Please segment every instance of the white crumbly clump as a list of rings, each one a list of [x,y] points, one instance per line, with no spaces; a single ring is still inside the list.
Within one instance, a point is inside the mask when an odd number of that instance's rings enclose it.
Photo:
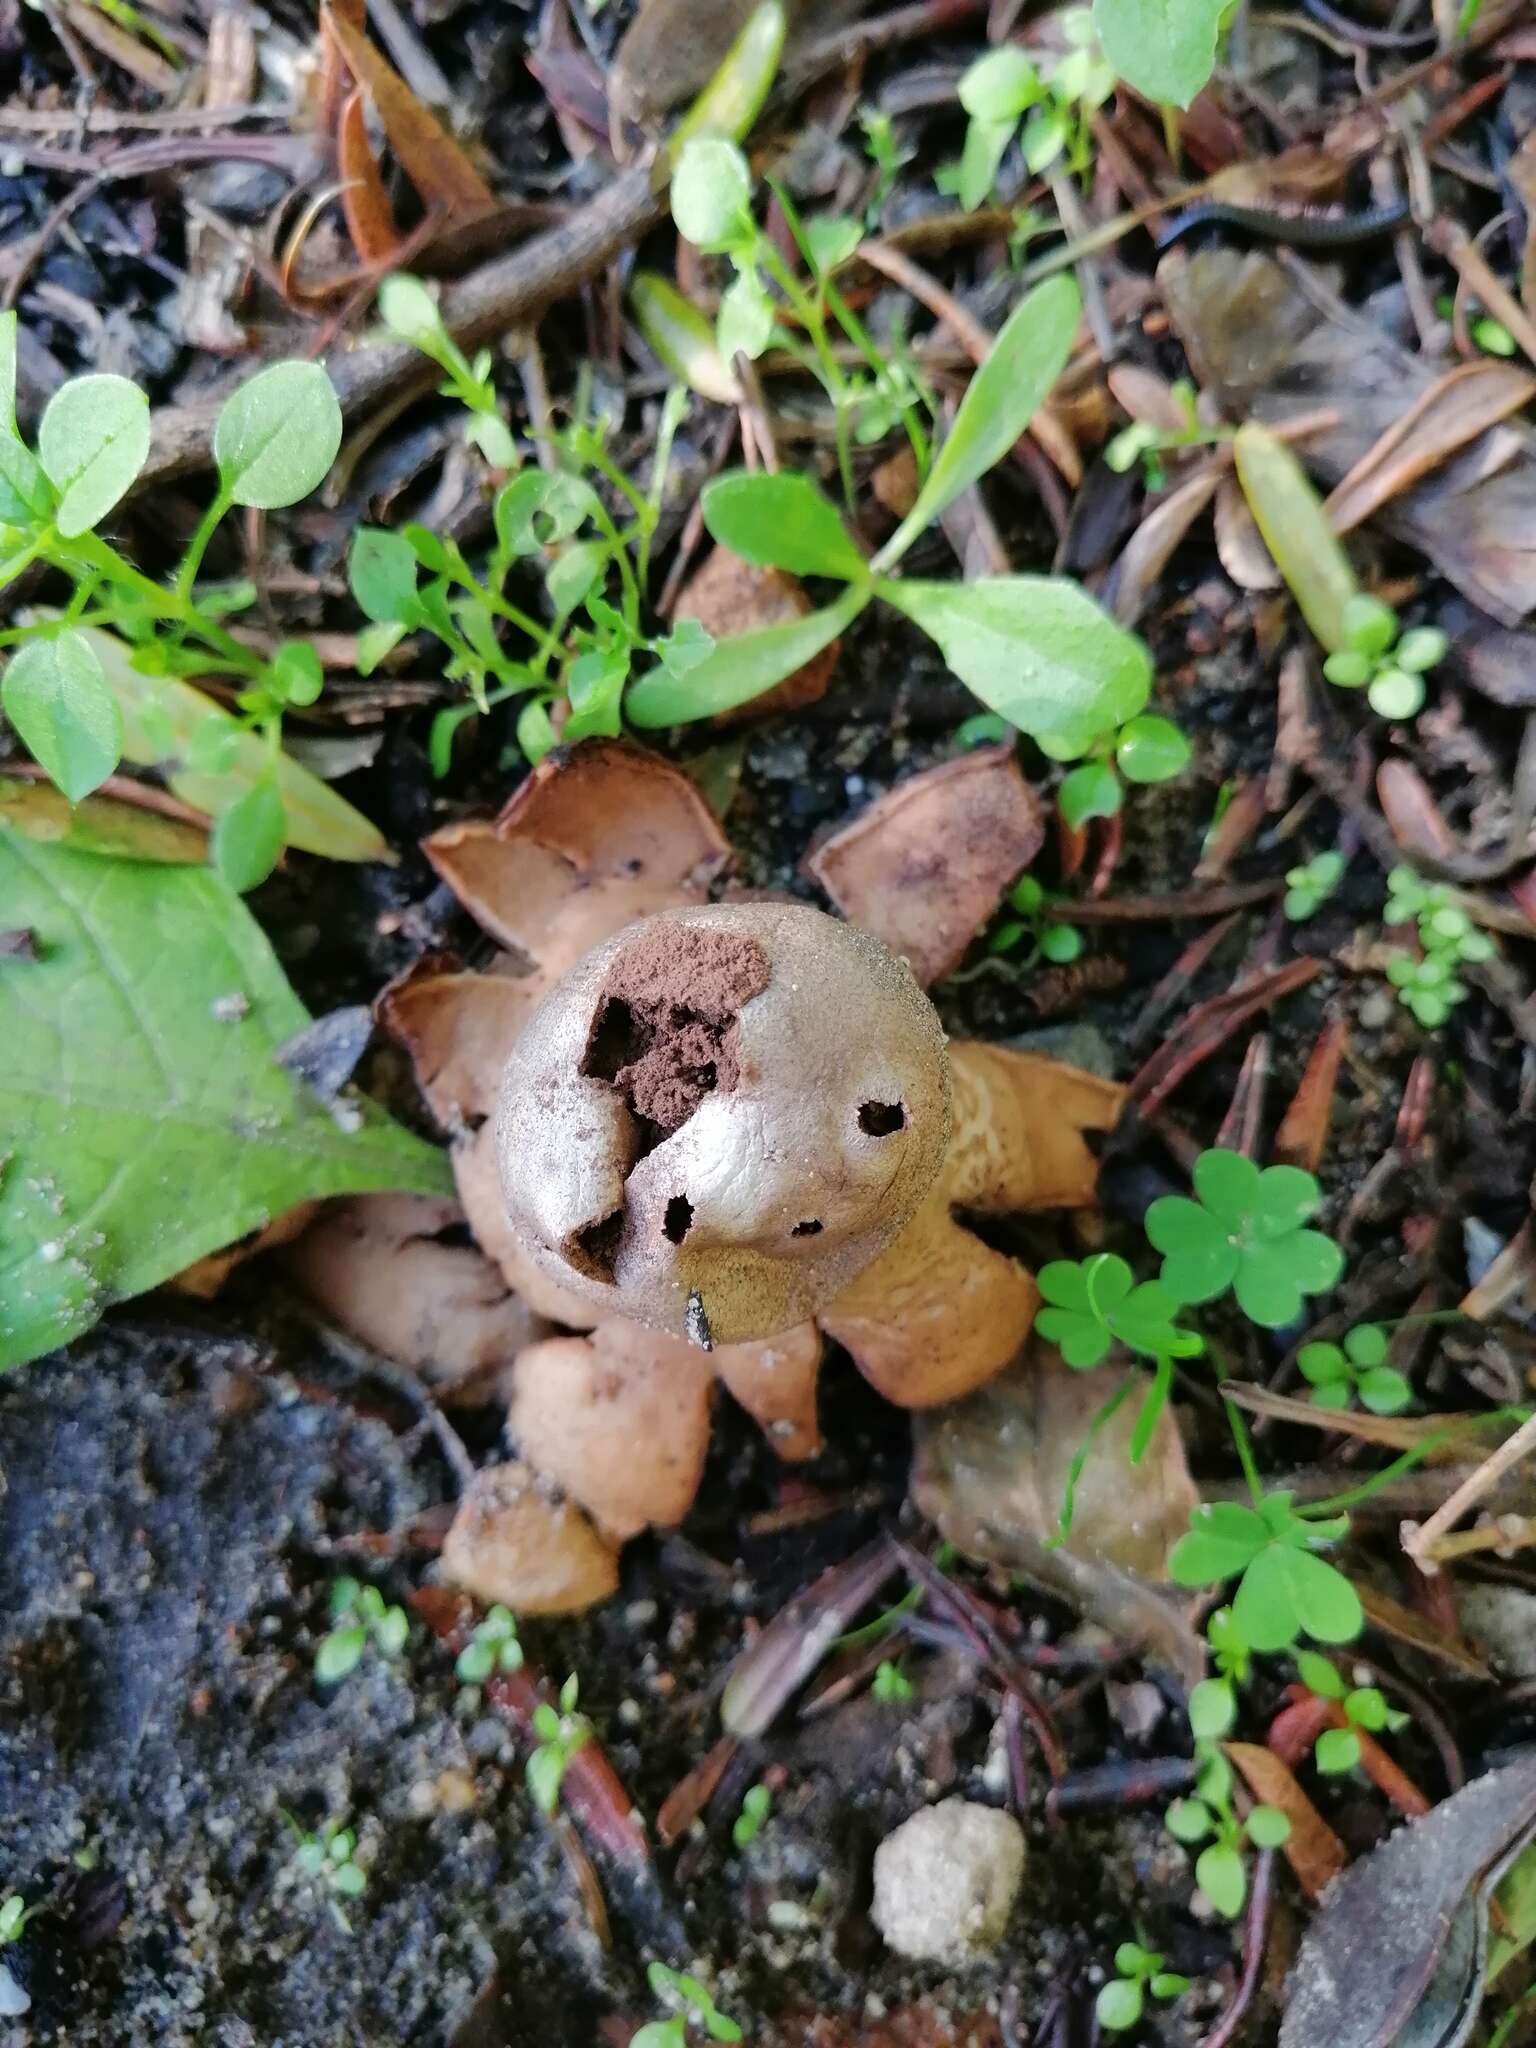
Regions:
[[[919,1811],[887,1837],[875,1853],[873,1919],[888,1947],[907,1958],[957,1963],[995,1946],[1001,1938],[1022,1884],[1026,1855],[1024,1834],[1015,1819],[1002,1811],[957,1797]]]

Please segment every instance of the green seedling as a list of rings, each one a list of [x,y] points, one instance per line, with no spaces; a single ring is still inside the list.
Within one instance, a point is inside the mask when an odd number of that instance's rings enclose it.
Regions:
[[[1105,464],[1116,473],[1126,473],[1140,462],[1146,489],[1150,492],[1162,491],[1168,479],[1161,456],[1200,446],[1213,446],[1232,439],[1232,428],[1206,425],[1199,417],[1197,388],[1188,379],[1175,380],[1168,393],[1185,417],[1179,429],[1162,428],[1147,421],[1134,421],[1111,439],[1104,449]]]
[[[1151,1359],[1199,1357],[1205,1347],[1199,1335],[1175,1326],[1179,1305],[1159,1281],[1136,1284],[1130,1265],[1115,1254],[1097,1254],[1079,1262],[1054,1261],[1041,1268],[1036,1280],[1047,1307],[1037,1316],[1036,1327],[1044,1337],[1057,1344],[1065,1363],[1078,1370],[1100,1366],[1116,1342]]]
[[[1028,951],[1014,963],[1022,971],[1031,968],[1041,959],[1055,965],[1069,964],[1083,953],[1083,937],[1077,927],[1048,915],[1050,907],[1067,899],[1044,889],[1032,876],[1024,875],[1011,887],[1006,904],[1013,915],[1004,917],[988,938],[988,949],[995,954],[1011,954],[1028,940]]]
[[[1115,73],[1099,52],[1092,16],[1087,8],[1070,8],[1057,17],[1069,48],[1044,74],[1016,45],[1003,45],[975,61],[961,78],[958,99],[970,119],[960,161],[939,174],[940,189],[957,197],[965,211],[974,211],[992,195],[1004,156],[1017,134],[1026,169],[1036,177],[1064,156],[1070,169],[1079,176],[1087,169],[1092,154],[1091,116],[1114,91]]]
[[[1327,656],[1323,673],[1330,682],[1342,688],[1365,688],[1372,708],[1385,718],[1400,719],[1414,716],[1426,700],[1423,676],[1443,661],[1449,645],[1447,636],[1437,628],[1419,627],[1400,633],[1397,614],[1387,603],[1360,593],[1346,603],[1343,614],[1344,645]]]
[[[1335,892],[1344,875],[1346,864],[1344,856],[1334,851],[1325,851],[1314,856],[1304,864],[1287,871],[1283,911],[1288,919],[1297,922],[1309,920]]]
[[[558,1709],[543,1701],[534,1711],[532,1725],[538,1744],[526,1761],[525,1776],[530,1794],[541,1811],[551,1818],[557,1810],[564,1777],[573,1757],[592,1739],[591,1723],[577,1711],[580,1684],[576,1675],[570,1674],[560,1690]]]
[[[879,223],[902,168],[911,160],[915,152],[900,141],[892,117],[874,106],[865,106],[859,110],[858,119],[865,141],[865,151],[875,172],[875,179],[866,203],[864,220],[867,228],[874,229]]]
[[[871,1692],[876,1701],[884,1705],[906,1705],[914,1696],[914,1688],[896,1663],[885,1659],[876,1669],[871,1686]]]
[[[649,652],[669,674],[682,675],[713,646],[707,634],[691,621],[661,635],[647,634],[642,616],[650,547],[660,521],[667,465],[684,401],[678,392],[663,406],[652,478],[646,491],[638,490],[607,456],[606,427],[579,416],[554,440],[560,468],[524,471],[499,488],[493,503],[494,543],[481,563],[472,565],[457,544],[411,522],[394,531],[362,528],[355,534],[348,560],[353,596],[370,622],[360,644],[359,671],[367,674],[407,632],[426,631],[447,651],[446,675],[466,688],[467,701],[437,714],[428,748],[435,773],[447,772],[455,733],[466,717],[521,696],[516,739],[527,760],[538,761],[556,742],[555,704],[564,707],[560,735],[566,742],[620,733],[622,696],[636,658]],[[507,593],[511,577],[532,571],[542,575],[548,620],[537,619]],[[618,519],[610,512],[604,489],[625,508]]]
[[[1491,959],[1496,951],[1492,940],[1477,928],[1446,885],[1426,883],[1408,867],[1395,867],[1388,875],[1388,901],[1383,913],[1384,922],[1393,925],[1416,921],[1422,957],[1401,953],[1388,959],[1386,971],[1402,1002],[1426,1029],[1437,1029],[1470,993],[1455,971],[1462,964],[1480,964]]]
[[[840,583],[841,594],[799,620],[722,640],[682,678],[656,669],[629,685],[624,707],[631,723],[643,729],[685,723],[747,703],[816,657],[878,597],[934,639],[948,665],[987,707],[1039,741],[1059,760],[1076,758],[1141,714],[1151,691],[1151,664],[1143,644],[1107,617],[1081,589],[1067,579],[1008,575],[960,583],[896,578],[892,572],[934,519],[1009,452],[1068,361],[1081,307],[1073,281],[1058,276],[1026,295],[1009,318],[970,385],[909,513],[871,561],[810,478],[787,473],[726,476],[703,493],[704,520],[713,539],[754,565]]]
[[[1243,1821],[1238,1818],[1231,1800],[1233,1780],[1231,1767],[1214,1739],[1200,1739],[1195,1746],[1199,1766],[1194,1795],[1171,1803],[1164,1820],[1175,1838],[1189,1847],[1203,1844],[1195,1864],[1196,1881],[1214,1907],[1229,1919],[1237,1917],[1247,1896],[1246,1847],[1276,1848],[1289,1839],[1290,1822],[1277,1808],[1256,1804]]]
[[[328,1908],[340,1931],[351,1934],[351,1923],[340,1901],[360,1898],[367,1889],[367,1876],[356,1860],[357,1839],[355,1831],[339,1822],[328,1822],[317,1834],[305,1831],[290,1813],[282,1816],[299,1843],[293,1860],[302,1873],[326,1891]]]
[[[1308,1519],[1294,1510],[1290,1492],[1276,1491],[1261,1495],[1252,1508],[1225,1501],[1193,1509],[1189,1530],[1172,1549],[1168,1570],[1175,1584],[1193,1588],[1239,1581],[1231,1606],[1231,1622],[1251,1651],[1271,1653],[1290,1649],[1303,1636],[1332,1645],[1354,1640],[1364,1624],[1359,1595],[1345,1576],[1317,1552],[1348,1532],[1348,1516]]]
[[[168,583],[145,576],[97,531],[127,493],[149,455],[150,419],[146,395],[125,378],[104,372],[76,378],[59,388],[42,415],[35,452],[20,439],[15,424],[15,314],[0,315],[0,590],[41,561],[71,582],[73,592],[63,611],[0,630],[0,650],[11,650],[0,686],[0,704],[22,742],[72,804],[93,792],[116,768],[123,754],[204,780],[205,807],[215,810],[212,857],[231,887],[248,890],[271,873],[288,836],[280,731],[287,706],[313,704],[324,682],[319,658],[309,641],[284,642],[268,657],[230,634],[222,620],[255,600],[254,586],[199,586],[202,561],[222,519],[237,506],[267,511],[296,503],[324,481],[341,439],[341,412],[328,377],[316,363],[282,362],[259,372],[228,398],[212,432],[218,488]],[[236,719],[212,704],[189,734],[175,731],[147,686],[130,689],[107,672],[90,628],[106,628],[130,645],[134,677],[180,679],[217,675],[237,682]],[[262,741],[254,768],[241,743],[253,732]]]
[[[1412,1400],[1412,1387],[1403,1375],[1386,1364],[1389,1337],[1380,1326],[1365,1323],[1347,1331],[1341,1346],[1323,1341],[1302,1346],[1296,1362],[1312,1389],[1311,1404],[1324,1409],[1347,1410],[1357,1398],[1361,1406],[1378,1415],[1399,1414]]]
[[[1345,1775],[1359,1764],[1362,1749],[1355,1729],[1373,1733],[1398,1732],[1409,1724],[1408,1714],[1392,1709],[1378,1687],[1349,1687],[1334,1665],[1326,1658],[1312,1651],[1298,1650],[1296,1657],[1299,1676],[1308,1689],[1319,1697],[1339,1702],[1351,1727],[1327,1730],[1318,1736],[1313,1754],[1319,1771],[1331,1775]]]
[[[41,1906],[27,1907],[21,1895],[12,1893],[0,1898],[0,1948],[16,1943],[20,1940],[27,1924],[42,1910]]]
[[[707,1987],[697,1979],[654,1961],[648,1968],[648,1981],[655,1997],[683,2008],[666,2020],[651,2022],[633,2035],[630,2048],[686,2048],[690,2026],[697,2025],[712,2042],[737,2043],[744,2039],[740,2027],[718,2010]]]
[[[1192,1172],[1196,1199],[1165,1197],[1153,1202],[1146,1215],[1147,1238],[1164,1256],[1160,1280],[1178,1304],[1210,1302],[1232,1289],[1245,1316],[1263,1328],[1281,1328],[1295,1320],[1305,1297],[1331,1290],[1342,1272],[1343,1258],[1333,1241],[1305,1224],[1322,1200],[1314,1177],[1289,1165],[1263,1169],[1235,1152],[1216,1149],[1201,1154]]]
[[[1134,1940],[1121,1943],[1114,1954],[1116,1976],[1105,1983],[1097,1995],[1095,2009],[1099,2025],[1109,2031],[1126,2032],[1140,2023],[1147,1995],[1161,2002],[1171,2002],[1190,1988],[1190,1979],[1165,1969],[1166,1957]]]
[[[336,1685],[358,1666],[370,1642],[389,1660],[400,1656],[409,1637],[409,1621],[402,1607],[387,1604],[379,1589],[347,1576],[333,1583],[329,1598],[330,1629],[317,1648],[314,1661],[314,1675],[321,1685]]]
[[[1519,344],[1508,328],[1492,317],[1481,315],[1470,320],[1467,331],[1473,343],[1486,354],[1503,359],[1511,358],[1519,352]],[[1442,295],[1436,298],[1436,310],[1442,318],[1448,321],[1454,317],[1455,301],[1451,295]]]
[[[523,1668],[524,1658],[515,1618],[506,1607],[498,1604],[491,1607],[459,1654],[455,1666],[456,1675],[462,1684],[479,1687],[495,1674],[509,1674]]]
[[[459,403],[469,413],[468,436],[493,468],[507,470],[517,467],[519,452],[502,414],[491,378],[492,356],[490,349],[481,349],[472,363],[449,334],[432,293],[421,280],[407,273],[395,273],[383,280],[378,291],[378,312],[389,331],[435,361],[446,373],[440,394]]]
[[[1102,735],[1089,750],[1089,758],[1065,776],[1057,795],[1064,823],[1076,831],[1094,817],[1114,817],[1123,807],[1122,780],[1145,785],[1171,780],[1186,769],[1192,752],[1187,738],[1172,721],[1157,715],[1142,715],[1128,721],[1115,732]]]
[[[908,351],[890,339],[878,344],[859,321],[835,284],[835,273],[852,258],[864,236],[864,222],[851,216],[827,215],[803,221],[786,190],[770,186],[805,269],[799,273],[754,218],[754,186],[747,160],[737,145],[716,136],[687,141],[678,156],[671,185],[672,213],[679,233],[703,252],[727,259],[735,276],[721,297],[714,333],[720,362],[730,367],[739,353],[754,361],[773,345],[789,353],[820,384],[832,408],[839,467],[846,504],[854,505],[851,444],[872,445],[901,423],[923,473],[930,451],[922,415],[933,416],[937,405]],[[864,361],[865,370],[850,372],[839,359],[833,339],[836,328]],[[645,297],[636,306],[648,338],[667,361],[665,339],[646,319]],[[669,365],[686,375],[687,363],[674,356]]]
[[[759,1834],[771,1811],[772,1796],[768,1786],[760,1783],[750,1788],[744,1796],[741,1808],[733,1825],[732,1836],[736,1849],[745,1849]]]

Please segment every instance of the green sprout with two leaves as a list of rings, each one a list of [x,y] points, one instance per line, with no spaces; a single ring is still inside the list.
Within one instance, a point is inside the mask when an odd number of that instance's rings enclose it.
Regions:
[[[1343,878],[1346,866],[1345,856],[1328,849],[1285,873],[1286,889],[1282,907],[1285,917],[1294,922],[1308,921],[1335,892]]]
[[[872,1697],[881,1705],[906,1705],[914,1698],[914,1687],[896,1662],[886,1659],[877,1666],[870,1688]]]
[[[331,1916],[342,1933],[350,1934],[353,1928],[341,1902],[360,1898],[367,1889],[367,1876],[356,1860],[357,1838],[355,1830],[338,1821],[328,1823],[316,1833],[306,1831],[291,1814],[284,1812],[282,1817],[299,1844],[293,1860],[300,1871],[324,1891]]]
[[[0,682],[0,705],[25,747],[72,804],[99,788],[123,758],[184,770],[199,780],[215,817],[211,856],[231,887],[248,890],[269,875],[289,836],[281,736],[284,709],[314,703],[324,683],[319,657],[310,641],[287,639],[266,655],[235,637],[223,621],[256,600],[252,584],[201,584],[203,560],[221,522],[235,507],[264,511],[296,504],[323,482],[340,444],[342,417],[329,377],[316,363],[275,363],[240,386],[219,411],[212,434],[218,487],[170,579],[148,577],[97,531],[134,483],[150,453],[150,416],[146,395],[127,378],[104,372],[74,378],[57,390],[41,417],[35,451],[21,439],[15,421],[16,333],[14,313],[0,316],[0,590],[40,563],[73,585],[66,605],[0,630],[0,650],[12,650]],[[154,687],[156,679],[179,682],[208,676],[237,682],[235,717],[210,700],[188,727],[171,718]],[[133,688],[113,682],[100,652],[103,631],[128,645]]]
[[[370,1643],[389,1661],[400,1657],[409,1638],[409,1621],[403,1607],[387,1603],[378,1588],[348,1576],[333,1582],[329,1596],[330,1628],[317,1647],[314,1660],[314,1676],[321,1685],[336,1685],[358,1667]]]
[[[1172,2002],[1190,1988],[1190,1979],[1166,1969],[1166,1956],[1137,1941],[1124,1941],[1117,1948],[1114,1959],[1116,1975],[1101,1987],[1094,2006],[1099,2025],[1107,2031],[1128,2031],[1140,2023],[1148,1996],[1160,2002]]]
[[[480,1686],[496,1675],[514,1673],[523,1667],[524,1655],[515,1618],[504,1605],[496,1604],[491,1607],[474,1629],[456,1659],[455,1675],[464,1686]]]
[[[1387,961],[1386,974],[1398,991],[1400,1001],[1425,1029],[1434,1029],[1445,1023],[1454,1007],[1466,999],[1469,991],[1455,970],[1463,964],[1483,964],[1495,956],[1494,942],[1476,926],[1447,885],[1427,883],[1411,869],[1399,866],[1388,874],[1388,900],[1382,916],[1388,925],[1416,923],[1421,952],[1418,958],[1407,952],[1396,953]]]
[[[697,2026],[709,2040],[722,2043],[740,2043],[743,2038],[741,2028],[718,2009],[708,1988],[696,1978],[673,1970],[658,1962],[650,1963],[647,1974],[651,1990],[657,1998],[680,2008],[669,2018],[648,2023],[633,2035],[630,2048],[686,2048],[690,2027]]]
[[[39,1914],[43,1908],[39,1905],[28,1907],[20,1894],[12,1893],[0,1898],[0,1950],[19,1941],[28,1923]]]
[[[1006,899],[1008,914],[999,922],[988,939],[988,949],[993,955],[1012,954],[1028,939],[1028,950],[1011,964],[1025,972],[1042,959],[1054,965],[1068,965],[1081,955],[1084,944],[1079,928],[1051,914],[1054,907],[1067,899],[1045,889],[1032,875],[1022,875],[1011,888]]]
[[[1135,420],[1111,438],[1104,448],[1104,460],[1109,470],[1122,475],[1140,463],[1146,488],[1150,493],[1163,490],[1168,477],[1161,459],[1164,454],[1181,452],[1197,446],[1212,446],[1232,438],[1231,428],[1207,425],[1199,416],[1199,392],[1189,379],[1178,379],[1170,386],[1168,396],[1183,417],[1177,429],[1144,420]]]
[[[565,1776],[573,1758],[592,1739],[592,1724],[578,1712],[579,1680],[575,1673],[569,1675],[559,1691],[558,1706],[542,1701],[534,1710],[531,1726],[538,1742],[526,1761],[525,1776],[528,1789],[538,1809],[550,1818],[556,1813]]]
[[[1064,157],[1069,169],[1080,177],[1090,165],[1092,150],[1090,118],[1115,90],[1115,72],[1100,52],[1091,14],[1087,7],[1072,7],[1057,15],[1057,23],[1069,48],[1043,71],[1020,47],[1007,43],[976,60],[961,77],[957,95],[969,119],[961,159],[938,176],[939,189],[957,197],[964,211],[972,212],[991,198],[1004,157],[1017,134],[1026,171],[1036,177]]]
[[[766,1784],[758,1783],[748,1789],[743,1799],[741,1808],[733,1824],[732,1835],[733,1843],[738,1850],[746,1848],[757,1836],[768,1819],[772,1806],[772,1793]]]
[[[1058,804],[1064,822],[1076,831],[1094,817],[1110,818],[1120,814],[1124,799],[1123,782],[1150,785],[1174,779],[1186,769],[1192,753],[1188,739],[1172,721],[1157,715],[1143,714],[1100,736],[1088,751],[1088,758],[1065,776],[1058,792]]]

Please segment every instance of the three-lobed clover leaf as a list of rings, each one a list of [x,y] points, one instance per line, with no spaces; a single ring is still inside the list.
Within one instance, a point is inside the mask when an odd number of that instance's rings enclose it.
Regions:
[[[1036,1280],[1047,1306],[1036,1319],[1041,1334],[1058,1345],[1065,1362],[1077,1370],[1099,1366],[1116,1342],[1153,1359],[1196,1356],[1204,1349],[1197,1334],[1177,1328],[1173,1320],[1179,1305],[1158,1281],[1136,1284],[1131,1267],[1115,1254],[1097,1254],[1081,1262],[1055,1261],[1042,1268]]]
[[[1363,1627],[1363,1610],[1357,1593],[1346,1577],[1317,1553],[1313,1546],[1335,1541],[1347,1531],[1347,1518],[1307,1522],[1293,1512],[1290,1492],[1267,1494],[1256,1509],[1229,1502],[1214,1503],[1192,1511],[1189,1531],[1174,1547],[1169,1560],[1169,1576],[1179,1585],[1195,1587],[1241,1579],[1231,1606],[1232,1624],[1252,1651],[1273,1652],[1288,1648],[1304,1635],[1329,1644],[1353,1640]]]
[[[1386,1364],[1388,1338],[1381,1326],[1364,1323],[1347,1332],[1341,1346],[1326,1341],[1303,1345],[1297,1356],[1298,1367],[1312,1388],[1311,1403],[1319,1408],[1345,1410],[1357,1396],[1363,1407],[1380,1416],[1400,1413],[1412,1400],[1412,1386],[1402,1374]]]
[[[1298,1317],[1305,1297],[1333,1288],[1343,1269],[1343,1256],[1331,1239],[1305,1225],[1322,1200],[1316,1179],[1297,1168],[1282,1166],[1261,1169],[1240,1154],[1218,1149],[1202,1153],[1192,1173],[1196,1198],[1162,1197],[1147,1210],[1146,1229],[1149,1240],[1164,1256],[1160,1280],[1178,1304],[1195,1304],[1216,1299],[1231,1288],[1247,1318],[1266,1328],[1281,1328]]]

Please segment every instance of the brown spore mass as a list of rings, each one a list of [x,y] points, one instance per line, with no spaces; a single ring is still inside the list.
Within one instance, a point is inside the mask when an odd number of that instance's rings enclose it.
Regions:
[[[650,1150],[687,1121],[707,1093],[734,1088],[739,1078],[738,1022],[742,1006],[766,988],[772,971],[765,949],[753,938],[717,929],[681,927],[670,923],[646,931],[614,961],[603,983],[581,1069],[584,1074],[607,1081],[624,1096],[642,1131],[642,1151]]]

